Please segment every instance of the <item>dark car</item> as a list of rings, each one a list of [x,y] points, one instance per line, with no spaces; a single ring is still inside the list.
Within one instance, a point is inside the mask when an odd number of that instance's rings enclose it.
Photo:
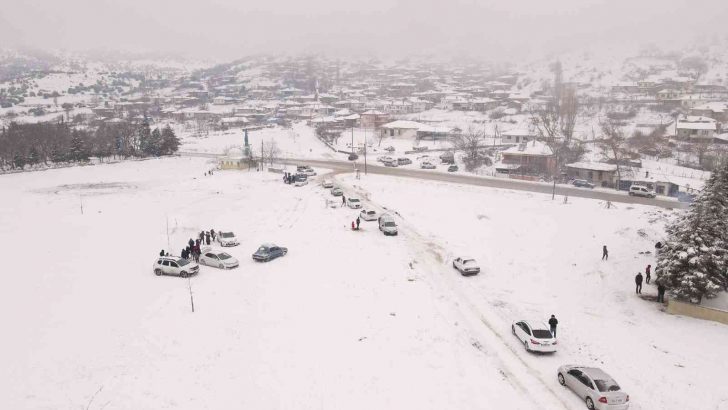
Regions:
[[[278,246],[273,244],[262,244],[258,249],[251,257],[256,261],[261,261],[266,262],[276,258],[287,254],[287,248]]]
[[[583,187],[593,189],[595,186],[595,184],[591,183],[586,180],[579,179],[575,179],[572,183],[575,187]]]
[[[454,165],[450,165],[447,170],[449,172],[457,172],[459,170],[458,166],[453,164]]]
[[[350,153],[348,157],[348,160],[353,161],[358,159],[358,155],[354,153]]]

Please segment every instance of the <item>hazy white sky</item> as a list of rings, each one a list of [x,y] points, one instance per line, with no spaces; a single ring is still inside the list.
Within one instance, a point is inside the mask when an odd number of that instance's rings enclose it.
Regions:
[[[0,0],[0,46],[74,50],[97,49],[144,51],[161,51],[208,57],[233,58],[260,52],[312,52],[394,55],[416,53],[467,53],[477,57],[493,57],[499,59],[514,59],[535,53],[567,50],[576,47],[583,48],[595,43],[625,43],[684,40],[699,34],[728,36],[728,8],[724,0],[450,0],[443,1],[425,0],[255,0]]]

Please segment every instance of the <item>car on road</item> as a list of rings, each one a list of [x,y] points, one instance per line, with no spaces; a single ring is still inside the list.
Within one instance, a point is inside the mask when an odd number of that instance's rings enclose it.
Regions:
[[[450,172],[456,172],[460,169],[459,168],[457,165],[453,164],[451,165],[449,165],[447,171]]]
[[[629,407],[629,395],[623,391],[614,379],[602,370],[598,368],[572,365],[564,365],[558,368],[557,378],[559,383],[563,386],[568,387],[584,401],[588,409],[593,410],[627,410]]]
[[[168,256],[162,256],[164,257],[159,257],[153,266],[154,273],[158,276],[165,275],[185,277],[196,275],[199,271],[199,265],[196,263],[180,257]]]
[[[416,152],[421,152],[429,150],[427,146],[416,146],[418,147],[413,146],[412,150]]]
[[[378,215],[376,211],[372,210],[368,210],[362,209],[359,216],[362,220],[369,221],[373,221],[378,219]]]
[[[341,188],[335,187],[330,190],[331,195],[336,196],[342,196],[343,194],[343,192]]]
[[[398,167],[398,162],[395,160],[392,159],[390,160],[383,161],[384,166],[389,167]]]
[[[378,158],[377,156],[377,161],[380,162],[384,163],[388,161],[392,161],[393,159],[392,157],[388,156],[379,156]]]
[[[632,185],[629,189],[629,196],[637,196],[651,198],[656,198],[656,193],[652,190],[645,186],[639,185]]]
[[[350,153],[347,158],[348,158],[349,161],[354,161],[358,159],[360,157],[355,153]]]
[[[300,187],[308,184],[308,179],[306,175],[298,174],[295,179],[294,186]]]
[[[595,184],[589,182],[589,181],[581,179],[575,179],[572,183],[573,186],[578,187],[583,187],[592,189],[595,188]]]
[[[239,242],[235,235],[231,230],[226,232],[220,231],[217,235],[215,240],[220,244],[220,246],[226,247],[235,246],[239,245]]]
[[[393,217],[388,214],[383,214],[378,218],[379,226],[379,230],[383,232],[384,235],[398,235],[398,229]]]
[[[476,259],[465,257],[459,257],[453,260],[453,267],[459,271],[463,276],[469,276],[479,274],[480,270],[479,266],[475,260]]]
[[[326,179],[324,181],[323,179],[322,186],[323,188],[327,188],[329,189],[334,187],[334,184],[332,180]]]
[[[276,258],[286,255],[288,250],[287,248],[275,245],[275,244],[268,243],[260,246],[256,252],[251,257],[256,261],[267,262]]]
[[[422,163],[421,161],[420,168],[423,169],[436,169],[436,166],[430,162],[424,161]]]
[[[222,269],[231,269],[239,267],[239,261],[224,251],[215,250],[206,246],[205,248],[201,249],[201,254],[198,262],[202,265],[214,267]]]
[[[359,209],[362,207],[362,203],[360,199],[355,197],[350,197],[346,198],[346,203],[349,208],[354,209]]]
[[[407,165],[412,164],[412,163],[411,159],[404,157],[400,157],[402,158],[397,158],[397,161],[398,165]]]
[[[557,351],[557,341],[553,336],[547,325],[539,322],[522,320],[512,323],[512,332],[520,341],[527,351],[543,352],[547,352],[551,353]]]

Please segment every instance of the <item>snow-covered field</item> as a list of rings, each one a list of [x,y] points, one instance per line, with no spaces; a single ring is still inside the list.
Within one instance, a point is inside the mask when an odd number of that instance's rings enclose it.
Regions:
[[[612,374],[632,397],[632,409],[728,409],[728,397],[716,359],[727,355],[728,326],[666,315],[657,305],[634,296],[633,276],[654,260],[649,253],[671,211],[625,205],[607,210],[599,201],[570,198],[567,205],[543,195],[374,176],[337,175],[348,195],[358,193],[368,206],[399,213],[400,236],[383,237],[372,222],[362,222],[362,232],[348,229],[358,212],[326,205],[331,196],[315,182],[299,188],[282,184],[279,174],[229,171],[202,176],[213,165],[204,159],[178,157],[0,176],[0,189],[7,200],[0,203],[0,241],[9,245],[0,300],[0,322],[4,324],[1,354],[2,408],[50,408],[129,409],[144,408],[369,409],[373,408],[474,409],[584,408],[583,403],[556,383],[555,368],[566,363],[596,364]],[[205,267],[192,280],[154,276],[150,268],[161,248],[178,254],[189,237],[209,228],[235,230],[242,244],[228,251],[242,262],[239,268],[228,272]],[[560,352],[550,356],[527,354],[510,333],[510,321],[523,318],[547,319],[553,312],[559,319]],[[289,255],[266,264],[253,263],[250,257],[259,244],[271,241],[289,247]],[[464,279],[449,266],[453,256],[469,254],[481,261],[482,274]],[[610,261],[600,261],[603,244],[610,248]],[[190,286],[194,296],[195,312],[190,311]],[[218,150],[201,142],[197,149]],[[656,293],[650,284],[644,294]]]

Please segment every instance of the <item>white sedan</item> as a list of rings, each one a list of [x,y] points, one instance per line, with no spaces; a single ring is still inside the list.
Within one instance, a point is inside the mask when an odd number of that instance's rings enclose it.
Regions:
[[[234,233],[230,231],[226,232],[221,231],[216,235],[216,240],[221,246],[225,247],[236,246],[240,244]]]
[[[239,266],[239,261],[235,258],[223,251],[219,251],[208,248],[203,248],[199,259],[199,263],[203,265],[208,266],[215,267],[223,269],[230,269],[235,268]]]
[[[346,200],[347,206],[352,209],[358,209],[362,207],[362,203],[361,203],[360,199],[359,199],[355,197],[348,197]]]
[[[625,393],[612,377],[599,368],[570,365],[565,365],[558,368],[557,379],[561,385],[569,388],[584,401],[588,409],[593,410],[627,410],[629,407],[629,395]]]
[[[480,269],[475,259],[466,257],[457,257],[453,262],[453,267],[459,271],[463,276],[475,275],[479,273]]]
[[[521,342],[527,351],[544,352],[556,352],[557,341],[553,336],[547,325],[542,323],[525,321],[518,321],[512,324],[512,332]]]
[[[334,187],[334,185],[333,181],[329,179],[325,179],[322,183],[322,187],[325,188],[329,189]]]
[[[368,221],[374,221],[378,219],[378,215],[376,211],[372,210],[365,210],[363,209],[360,213],[359,217],[363,220]]]
[[[294,181],[294,186],[299,187],[303,186],[308,184],[308,180],[307,178],[297,177],[295,183]]]

